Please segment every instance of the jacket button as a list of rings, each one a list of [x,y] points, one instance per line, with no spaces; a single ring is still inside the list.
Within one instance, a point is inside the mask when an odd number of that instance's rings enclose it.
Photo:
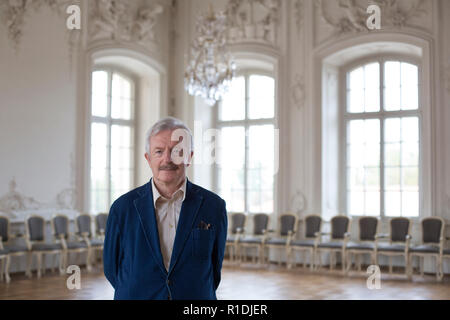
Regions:
[[[171,283],[169,279],[168,278],[166,282],[168,286],[169,284],[170,286],[170,282]]]
[[[168,300],[171,300],[171,298],[169,294],[167,297]]]

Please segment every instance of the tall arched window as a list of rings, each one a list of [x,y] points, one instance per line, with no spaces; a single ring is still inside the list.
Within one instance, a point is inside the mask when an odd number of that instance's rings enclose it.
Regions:
[[[421,188],[420,184],[421,170],[420,124],[421,124],[419,96],[420,76],[420,68],[416,63],[402,59],[378,59],[346,70],[346,85],[344,121],[345,137],[346,204],[348,213],[352,215],[391,216],[401,216],[416,217],[420,215]]]
[[[90,213],[108,212],[113,201],[122,194],[130,190],[133,184],[134,168],[133,152],[134,148],[135,108],[134,91],[135,84],[131,78],[112,69],[103,68],[92,72],[92,93],[90,135],[91,139],[90,156],[90,181],[89,185],[90,195]]]
[[[219,105],[216,118],[218,128],[220,132],[220,141],[218,150],[216,172],[216,191],[227,201],[227,208],[229,212],[260,213],[258,212],[272,213],[274,209],[274,166],[275,156],[274,152],[275,112],[275,80],[271,75],[260,72],[246,72],[233,79],[230,90]]]

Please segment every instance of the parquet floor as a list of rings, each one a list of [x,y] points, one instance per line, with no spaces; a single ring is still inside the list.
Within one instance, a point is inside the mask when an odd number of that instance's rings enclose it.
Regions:
[[[433,275],[414,276],[411,283],[401,274],[390,275],[382,271],[380,289],[368,289],[366,284],[368,275],[363,272],[353,272],[348,276],[342,276],[339,270],[330,271],[325,268],[315,272],[311,272],[306,268],[299,267],[289,270],[284,266],[272,265],[268,266],[260,266],[250,263],[244,263],[239,266],[234,265],[225,260],[222,275],[222,281],[217,293],[218,299],[229,300],[292,300],[315,299],[400,299],[441,299],[450,300],[450,277],[446,276],[442,283],[438,283]],[[101,299],[113,299],[113,289],[105,278],[101,267],[96,267],[92,273],[87,273],[85,269],[81,269],[81,289],[68,290],[66,283],[69,276],[61,275],[47,272],[41,279],[37,279],[34,273],[32,279],[28,279],[22,274],[13,274],[11,284],[0,283],[0,299],[84,299],[88,300]]]

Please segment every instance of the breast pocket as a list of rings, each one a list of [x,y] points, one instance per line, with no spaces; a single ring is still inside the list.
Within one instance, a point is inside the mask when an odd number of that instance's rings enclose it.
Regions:
[[[206,259],[210,257],[212,253],[214,241],[214,230],[212,229],[207,230],[201,229],[194,229],[192,233],[193,241],[193,256],[202,259]]]

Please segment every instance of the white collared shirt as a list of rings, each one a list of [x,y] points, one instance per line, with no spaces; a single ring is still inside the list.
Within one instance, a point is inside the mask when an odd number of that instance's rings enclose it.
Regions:
[[[178,222],[182,204],[185,198],[187,179],[183,182],[179,189],[174,193],[171,199],[164,198],[159,192],[154,183],[154,179],[152,177],[152,185],[153,199],[158,229],[160,243],[160,247],[166,270],[169,270],[170,263],[176,232]]]

